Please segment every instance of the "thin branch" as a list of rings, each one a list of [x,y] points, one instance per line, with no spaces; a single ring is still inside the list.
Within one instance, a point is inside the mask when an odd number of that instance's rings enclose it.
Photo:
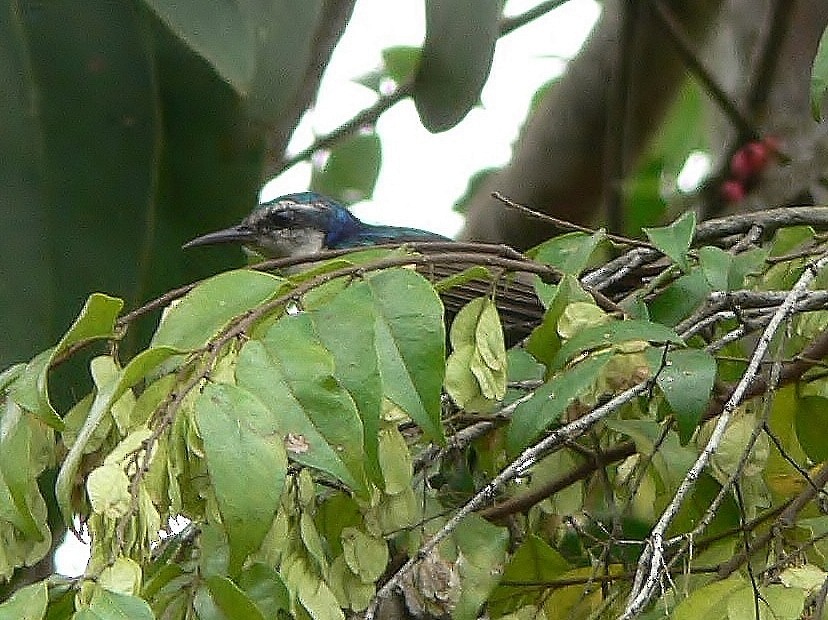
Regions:
[[[710,438],[696,461],[687,474],[648,538],[647,547],[640,559],[635,583],[624,612],[620,618],[627,620],[637,615],[649,601],[655,591],[664,562],[664,534],[687,496],[721,442],[732,415],[747,393],[750,386],[758,375],[758,370],[772,339],[782,324],[787,321],[794,309],[794,304],[823,267],[828,263],[828,255],[824,255],[806,269],[792,288],[785,300],[779,307],[763,333],[756,346],[747,369],[725,405]]]

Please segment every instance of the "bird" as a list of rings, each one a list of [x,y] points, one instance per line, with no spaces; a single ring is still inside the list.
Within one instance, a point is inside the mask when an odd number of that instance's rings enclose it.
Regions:
[[[313,192],[301,192],[286,195],[261,203],[238,225],[200,236],[184,244],[184,248],[221,243],[239,243],[261,255],[270,258],[289,258],[317,253],[324,250],[356,248],[388,243],[451,241],[448,237],[420,229],[385,225],[373,225],[362,222],[342,205],[332,199]]]
[[[451,239],[439,234],[416,228],[368,224],[360,220],[337,201],[317,193],[308,191],[284,195],[259,204],[237,225],[198,236],[183,245],[184,250],[199,246],[230,243],[239,244],[248,250],[266,258],[293,258],[313,255],[325,250],[356,249],[389,243],[436,242],[452,243]],[[545,310],[538,298],[531,282],[520,278],[501,278],[493,276],[489,279],[477,278],[466,281],[441,292],[448,323],[464,305],[476,297],[496,293],[496,302],[503,326],[507,347],[515,344],[525,337],[541,322]],[[422,270],[423,274],[432,279],[447,278],[470,265],[431,264]]]

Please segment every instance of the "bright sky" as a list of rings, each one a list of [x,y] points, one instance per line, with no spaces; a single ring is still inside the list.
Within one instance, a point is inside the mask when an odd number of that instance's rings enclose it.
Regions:
[[[409,101],[400,103],[382,116],[377,128],[383,147],[382,167],[373,199],[353,206],[353,211],[367,222],[419,227],[453,237],[462,225],[462,218],[451,207],[464,192],[469,178],[481,169],[506,163],[532,97],[539,86],[562,73],[566,60],[576,54],[601,11],[595,0],[570,0],[554,11],[498,41],[490,78],[482,93],[482,107],[473,109],[457,127],[440,134],[431,134],[421,127],[414,105]],[[315,134],[325,134],[375,102],[375,94],[352,80],[380,66],[382,49],[402,45],[421,46],[425,31],[424,4],[423,0],[359,0],[347,31],[336,50],[323,79],[316,107],[304,117],[289,148],[295,153],[311,143]],[[88,557],[88,547],[70,534],[55,555],[57,572],[71,576],[83,574]],[[299,164],[267,185],[262,194],[264,199],[307,189],[310,179],[310,164]],[[506,5],[506,15],[519,14],[538,4],[539,0],[509,0]]]

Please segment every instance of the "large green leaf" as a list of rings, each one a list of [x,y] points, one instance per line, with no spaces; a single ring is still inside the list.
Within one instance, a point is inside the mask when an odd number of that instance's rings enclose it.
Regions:
[[[243,347],[237,364],[236,375],[239,385],[253,393],[271,413],[274,426],[285,439],[288,455],[297,462],[325,471],[359,492],[365,492],[363,429],[354,401],[334,377],[334,358],[314,336],[309,317],[305,315],[286,316],[271,327],[262,341],[252,340]]]
[[[27,358],[54,339],[54,281],[48,256],[48,212],[44,209],[45,197],[43,183],[41,129],[38,123],[37,90],[33,78],[26,37],[17,2],[8,1],[0,4],[0,96],[0,172],[0,229],[8,231],[0,248],[0,264],[16,268],[4,268],[0,286],[0,332],[3,336],[0,346],[0,368],[18,359]]]
[[[695,212],[688,211],[668,226],[656,228],[647,228],[643,229],[653,245],[670,258],[686,273],[689,269],[687,254],[695,232],[696,220]]]
[[[181,42],[208,62],[222,78],[228,82],[239,94],[246,94],[249,90],[256,68],[256,34],[243,9],[245,2],[200,2],[196,0],[143,0]]]
[[[382,394],[382,386],[375,344],[374,326],[376,311],[370,289],[365,282],[356,282],[347,287],[327,304],[309,312],[320,340],[333,357],[335,364],[334,374],[339,382],[351,395],[355,402],[362,421],[366,471],[376,483],[382,480],[378,459],[378,441]]]
[[[279,427],[271,411],[246,390],[228,384],[209,384],[196,402],[196,417],[199,431],[204,443],[204,453],[222,521],[230,546],[230,574],[237,574],[248,555],[258,549],[269,530],[281,497],[287,469],[287,459]]]
[[[266,273],[249,270],[237,270],[219,274],[198,285],[176,304],[167,311],[153,338],[152,345],[156,347],[170,347],[182,350],[190,350],[202,346],[233,318],[263,302],[274,295],[284,283],[284,280]]]
[[[23,2],[18,5],[29,47],[35,97],[39,106],[37,118],[43,152],[42,202],[13,204],[13,210],[19,222],[25,221],[27,211],[37,210],[39,224],[25,230],[26,239],[46,239],[46,263],[36,260],[39,269],[51,269],[53,287],[46,298],[29,307],[54,307],[57,327],[66,325],[79,302],[93,290],[106,290],[134,302],[144,296],[139,287],[147,253],[151,246],[152,220],[147,215],[154,196],[159,158],[160,119],[151,46],[143,16],[132,4],[93,0],[79,4],[70,0],[56,0],[46,3]]]
[[[426,36],[420,64],[415,79],[414,100],[423,125],[431,132],[445,131],[460,122],[478,101],[490,70],[499,28],[501,5],[500,0],[426,0]]]
[[[500,579],[509,540],[507,528],[495,526],[476,515],[469,515],[458,526],[455,535],[459,549],[462,554],[462,561],[458,563],[462,586],[460,598],[452,616],[455,620],[472,619],[478,618],[480,608]]]
[[[445,333],[442,304],[431,285],[420,275],[409,269],[393,269],[366,278],[376,304],[375,340],[385,396],[406,412],[423,430],[429,438],[441,442],[445,440],[441,419],[440,398],[445,369]]]

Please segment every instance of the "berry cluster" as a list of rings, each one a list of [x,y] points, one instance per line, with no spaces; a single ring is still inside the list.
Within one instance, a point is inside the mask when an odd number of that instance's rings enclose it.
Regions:
[[[722,183],[720,190],[722,198],[729,203],[736,203],[742,200],[748,192],[754,185],[771,160],[778,152],[778,141],[772,137],[766,137],[761,140],[747,142],[732,155],[730,162],[730,177]]]

